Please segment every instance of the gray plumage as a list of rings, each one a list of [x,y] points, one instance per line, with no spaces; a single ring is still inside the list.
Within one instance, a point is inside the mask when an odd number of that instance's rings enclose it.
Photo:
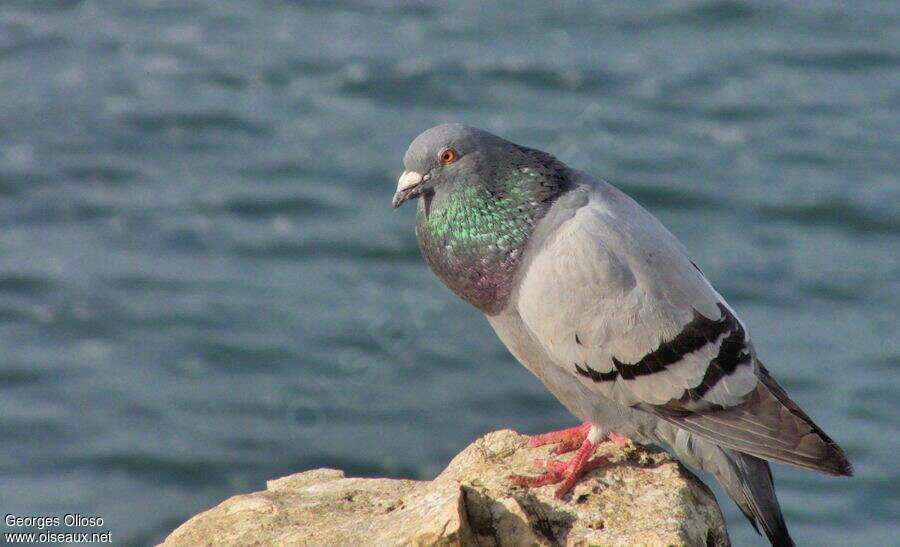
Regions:
[[[398,188],[394,206],[419,195],[417,234],[427,263],[452,290],[484,311],[503,344],[579,419],[590,422],[597,437],[612,431],[641,443],[666,446],[683,462],[714,475],[754,526],[760,526],[774,545],[792,545],[778,504],[767,460],[836,475],[851,475],[851,467],[840,448],[792,401],[758,360],[747,328],[690,259],[685,247],[652,215],[614,186],[568,167],[549,154],[517,145],[478,129],[452,124],[429,129],[413,142],[404,160],[406,171]]]

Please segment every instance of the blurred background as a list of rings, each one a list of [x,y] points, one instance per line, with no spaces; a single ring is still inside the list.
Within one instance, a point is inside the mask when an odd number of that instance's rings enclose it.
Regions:
[[[477,2],[206,0],[2,0],[0,15],[0,512],[26,515],[77,513],[103,517],[115,543],[141,545],[159,541],[180,522],[232,495],[262,489],[265,480],[321,466],[342,468],[352,475],[429,479],[476,437],[501,427],[531,433],[575,425],[575,420],[507,353],[480,314],[447,291],[422,264],[413,233],[414,207],[389,210],[405,147],[420,131],[447,120],[468,123],[552,153],[621,187],[664,221],[748,324],[763,360],[794,397],[848,452],[858,476],[843,480],[776,465],[778,490],[795,540],[805,545],[895,544],[898,532],[898,292],[900,216],[900,8],[896,2],[691,0],[487,5]],[[736,545],[764,545],[718,488]]]

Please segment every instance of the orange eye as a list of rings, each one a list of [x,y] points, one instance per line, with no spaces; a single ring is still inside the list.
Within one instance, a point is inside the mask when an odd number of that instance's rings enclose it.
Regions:
[[[450,148],[443,150],[439,156],[440,161],[444,164],[448,164],[454,162],[458,157],[458,153],[454,150]]]

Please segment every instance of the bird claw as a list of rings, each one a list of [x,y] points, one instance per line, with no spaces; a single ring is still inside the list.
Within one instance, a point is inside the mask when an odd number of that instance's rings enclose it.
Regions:
[[[590,431],[591,427],[591,422],[583,422],[581,425],[561,430],[535,435],[530,435],[528,440],[525,446],[530,448],[537,447],[549,444],[558,444],[551,453],[559,455],[574,451],[582,445]],[[619,445],[625,445],[632,442],[626,437],[610,432],[607,436],[607,440]]]
[[[581,424],[581,425],[561,430],[530,436],[526,446],[529,447],[536,447],[548,444],[557,444],[553,451],[554,454],[563,454],[577,449],[585,440],[590,430],[591,425],[588,421]]]
[[[538,487],[561,483],[554,494],[557,499],[562,499],[585,473],[610,463],[606,458],[600,457],[587,460],[576,455],[572,460],[565,462],[556,460],[538,459],[532,460],[535,465],[549,469],[549,471],[537,476],[512,475],[508,478],[516,485],[530,487]]]
[[[562,480],[561,474],[555,471],[551,471],[537,476],[511,475],[508,477],[510,481],[519,486],[534,487],[544,486],[557,483]]]
[[[565,470],[568,464],[569,463],[558,460],[546,459],[533,459],[532,462],[534,465],[548,469],[552,471],[561,472]]]
[[[556,447],[552,450],[552,454],[563,454],[578,449],[575,455],[567,462],[549,459],[533,459],[534,465],[550,470],[536,477],[515,475],[508,477],[513,483],[521,486],[538,487],[553,484],[562,483],[555,492],[555,497],[561,499],[570,491],[581,477],[589,471],[610,463],[606,458],[600,457],[589,459],[599,443],[593,443],[587,438],[592,426],[588,421],[578,426],[548,433],[530,436],[526,446],[533,447],[556,443]],[[617,444],[628,444],[631,440],[611,432],[606,439]]]

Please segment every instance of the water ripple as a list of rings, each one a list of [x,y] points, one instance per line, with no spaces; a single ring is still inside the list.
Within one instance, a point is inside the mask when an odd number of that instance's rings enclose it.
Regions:
[[[771,205],[760,208],[760,213],[771,220],[785,220],[806,225],[817,225],[835,227],[863,234],[895,234],[900,232],[900,218],[881,215],[874,211],[856,206],[845,202],[831,201],[824,201],[816,204],[793,204]]]
[[[875,69],[888,69],[900,66],[900,55],[884,51],[858,49],[860,50],[839,50],[831,52],[814,52],[774,55],[769,57],[773,60],[788,66],[799,68],[812,68],[830,71],[857,71]]]
[[[199,113],[170,113],[148,114],[133,114],[124,121],[129,125],[144,132],[156,133],[177,130],[206,130],[231,132],[260,137],[269,135],[271,131],[267,124],[248,120],[229,112],[223,111],[219,112]]]

